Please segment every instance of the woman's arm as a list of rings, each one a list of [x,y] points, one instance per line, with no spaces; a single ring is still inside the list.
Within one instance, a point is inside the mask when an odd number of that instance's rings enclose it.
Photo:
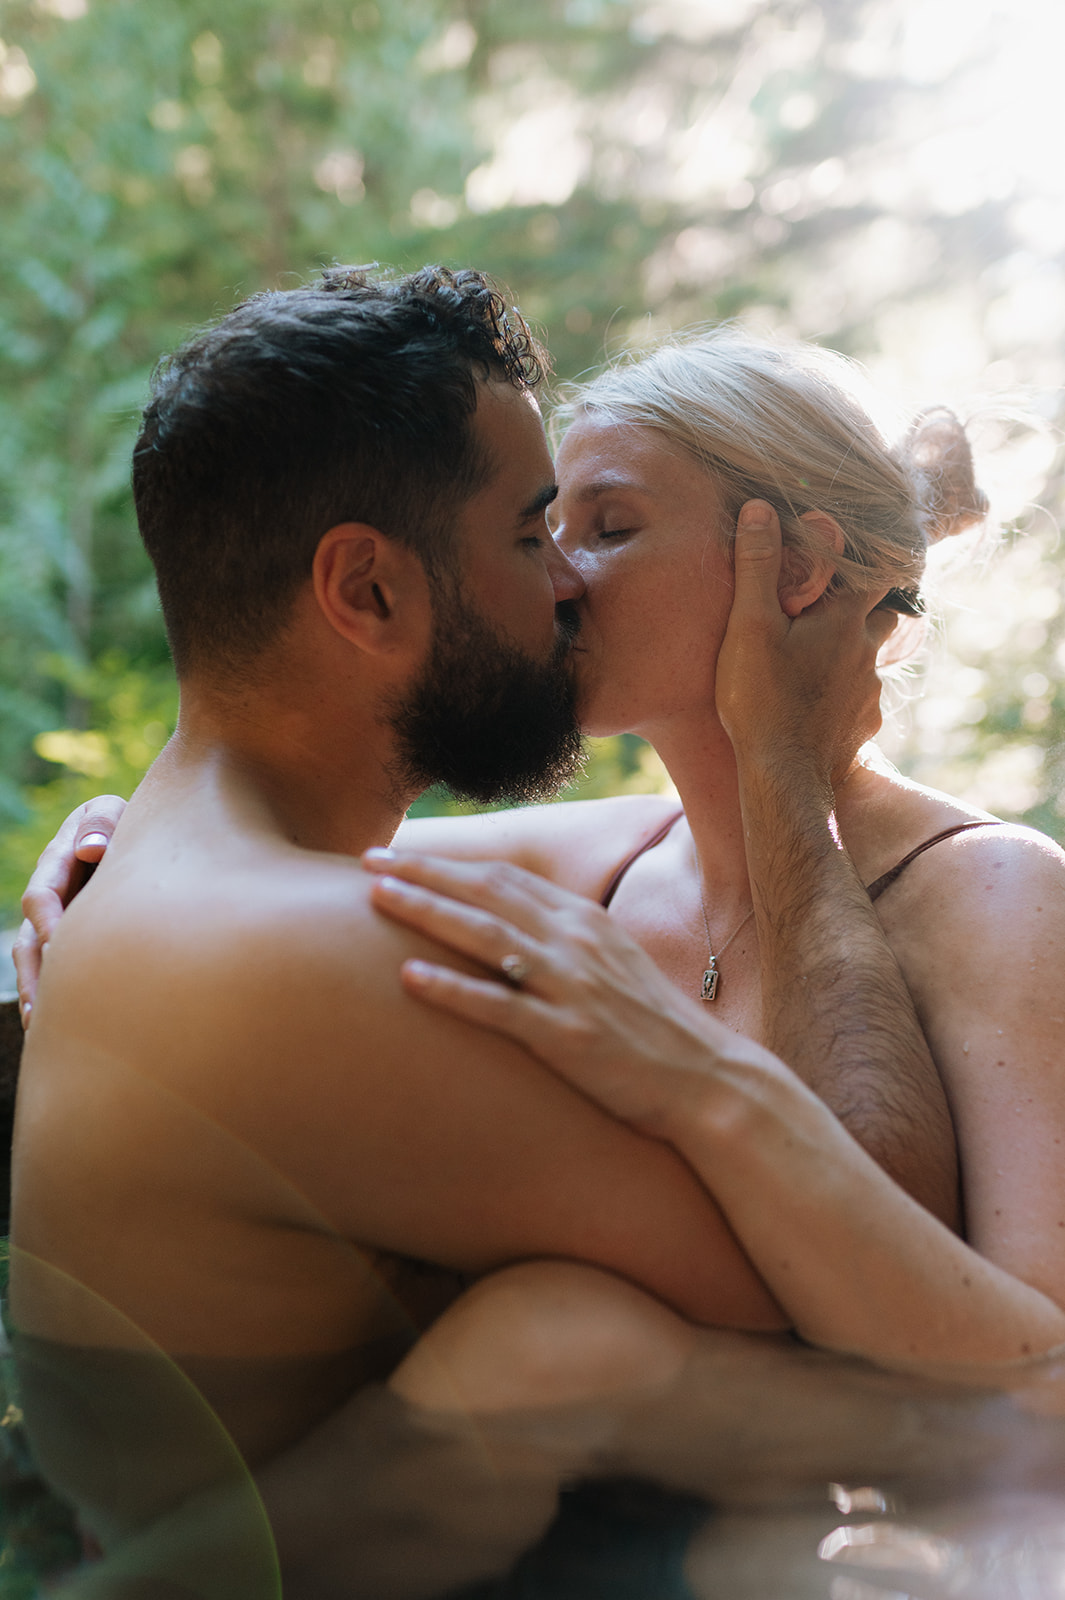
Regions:
[[[469,977],[428,963],[408,963],[403,978],[409,989],[430,1003],[512,1037],[615,1116],[679,1149],[718,1202],[753,1263],[804,1339],[899,1367],[928,1362],[979,1364],[1021,1362],[1065,1342],[1065,1311],[1048,1296],[975,1253],[892,1182],[810,1089],[770,1052],[723,1027],[668,982],[649,959],[602,910],[516,869],[454,864],[399,854],[377,853],[366,864],[389,874],[376,885],[375,902],[390,915],[500,972],[505,955],[519,956],[522,986]]]
[[[1065,956],[1065,855],[1052,841],[1027,829],[1001,825],[964,834],[924,854],[878,902],[949,1093],[962,1154],[967,1238],[977,1251],[1058,1300],[1065,1298],[1065,1010],[1061,993]]]

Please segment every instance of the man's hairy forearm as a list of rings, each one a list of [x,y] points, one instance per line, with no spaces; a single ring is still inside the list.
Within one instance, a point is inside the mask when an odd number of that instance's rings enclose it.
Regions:
[[[762,962],[763,1040],[831,1108],[852,1135],[905,1190],[951,1227],[959,1223],[959,1195],[955,1137],[944,1090],[916,1015],[912,999],[862,882],[834,834],[831,787],[815,769],[740,761],[741,799]]]

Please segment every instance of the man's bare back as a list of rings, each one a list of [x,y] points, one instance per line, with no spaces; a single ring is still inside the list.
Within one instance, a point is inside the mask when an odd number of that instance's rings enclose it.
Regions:
[[[232,778],[206,782],[170,761],[131,805],[96,882],[77,901],[50,950],[37,1019],[29,1039],[20,1104],[15,1229],[19,1249],[47,1260],[184,1363],[235,1359],[264,1368],[256,1404],[243,1388],[237,1440],[253,1461],[292,1440],[336,1402],[338,1389],[385,1373],[468,1277],[526,1257],[561,1256],[598,1262],[634,1279],[695,1320],[768,1327],[780,1319],[702,1190],[668,1149],[616,1124],[512,1046],[432,1017],[401,992],[398,965],[419,943],[370,912],[364,875],[354,861],[293,848],[271,825],[252,787]],[[121,1343],[85,1302],[61,1306],[20,1273],[12,1312],[23,1330],[74,1344]],[[269,1363],[295,1360],[321,1365],[320,1381],[277,1387]]]

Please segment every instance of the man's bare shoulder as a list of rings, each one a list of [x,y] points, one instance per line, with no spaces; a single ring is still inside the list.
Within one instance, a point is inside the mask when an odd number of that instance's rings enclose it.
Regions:
[[[199,1069],[209,1077],[220,1051],[226,1053],[228,1078],[236,1079],[245,1060],[269,1061],[270,1026],[281,1050],[293,1011],[318,1012],[358,1001],[369,1017],[384,1000],[384,988],[399,1003],[398,967],[412,940],[374,913],[369,901],[370,878],[353,858],[292,848],[214,850],[194,844],[160,859],[153,842],[150,851],[115,854],[71,907],[47,949],[32,1037],[77,1035],[105,1053],[113,1051],[151,1064],[151,1072],[189,1084]]]
[[[184,850],[157,851],[154,844],[125,855],[115,845],[89,886],[78,896],[61,923],[54,942],[56,952],[76,952],[76,965],[88,962],[104,938],[138,969],[138,978],[148,977],[161,960],[180,963],[190,971],[217,962],[231,977],[235,970],[275,951],[292,953],[289,937],[319,919],[346,920],[353,929],[370,924],[369,879],[355,858],[283,845],[249,850],[235,840],[232,849],[192,846]],[[107,964],[117,973],[123,964],[113,961]],[[47,967],[55,967],[51,946]]]
[[[514,1043],[420,1005],[400,985],[403,957],[440,952],[372,911],[368,878],[355,860],[291,852],[242,861],[183,857],[180,871],[158,873],[133,860],[127,884],[113,871],[89,888],[50,951],[30,1038],[34,1105],[22,1138],[22,1198],[91,1136],[93,1184],[122,1199],[151,1171],[151,1188],[176,1198],[173,1215],[240,1217],[476,1272],[529,1256],[561,1255],[596,1261],[643,1284],[692,1316],[717,1317],[723,1282],[750,1291],[749,1273],[707,1196],[672,1149],[613,1120]]]
[[[400,827],[395,844],[461,859],[506,859],[592,898],[597,898],[616,866],[680,808],[677,801],[655,794],[566,802],[461,817],[411,819]]]

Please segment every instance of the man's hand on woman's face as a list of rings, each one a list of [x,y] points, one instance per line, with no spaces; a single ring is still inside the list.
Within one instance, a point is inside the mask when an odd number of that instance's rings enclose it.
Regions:
[[[42,853],[22,899],[23,921],[12,950],[17,975],[20,1010],[24,1027],[28,1026],[40,973],[43,952],[67,906],[87,880],[107,848],[127,802],[111,794],[88,801],[71,813]]]
[[[778,593],[782,562],[782,539],[778,515],[766,501],[750,501],[740,510],[735,547],[735,588],[729,623],[717,663],[716,694],[719,714],[740,758],[760,752],[772,760],[809,759],[826,779],[841,779],[861,744],[875,735],[880,725],[880,680],[876,670],[877,654],[898,620],[894,612],[875,609],[885,590],[859,595],[842,594],[824,598],[792,618],[783,610]]]

